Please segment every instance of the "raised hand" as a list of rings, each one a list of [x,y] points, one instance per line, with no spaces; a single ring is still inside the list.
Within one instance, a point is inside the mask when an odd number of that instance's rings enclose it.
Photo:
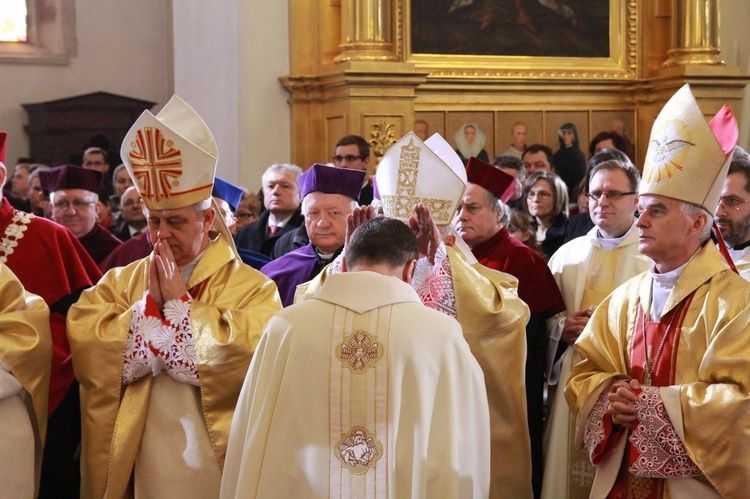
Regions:
[[[374,210],[372,206],[364,206],[355,208],[350,215],[347,216],[347,224],[344,247],[348,245],[350,238],[353,233],[359,226],[376,217]]]
[[[409,226],[413,232],[418,241],[420,254],[426,256],[431,264],[434,264],[435,255],[441,242],[441,236],[428,208],[421,203],[415,206],[414,211],[415,215],[409,218]]]

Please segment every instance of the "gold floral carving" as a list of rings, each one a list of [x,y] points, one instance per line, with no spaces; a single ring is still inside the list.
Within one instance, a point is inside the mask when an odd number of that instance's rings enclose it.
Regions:
[[[378,164],[383,156],[387,151],[396,141],[394,127],[396,126],[392,123],[388,123],[384,120],[379,123],[373,124],[369,144],[372,149],[376,159],[376,164]]]

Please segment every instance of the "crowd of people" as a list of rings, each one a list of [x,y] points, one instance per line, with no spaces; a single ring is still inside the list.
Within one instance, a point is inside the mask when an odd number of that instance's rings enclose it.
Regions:
[[[16,164],[10,179],[4,161],[5,134],[0,132],[0,185],[7,185],[0,206],[0,472],[8,497],[568,497],[741,497],[750,479],[750,364],[742,335],[750,320],[750,158],[737,144],[737,123],[726,106],[707,124],[687,85],[674,94],[655,121],[643,169],[633,165],[629,142],[614,130],[596,134],[585,157],[572,122],[560,126],[558,152],[542,144],[525,145],[526,125],[514,123],[510,148],[491,162],[475,138],[479,126],[465,123],[452,144],[438,134],[426,138],[424,121],[389,149],[372,176],[368,141],[353,134],[338,140],[330,159],[304,169],[292,164],[273,164],[264,171],[257,195],[215,176],[218,152],[210,130],[190,106],[176,96],[156,116],[145,110],[127,134],[120,152],[123,163],[112,170],[106,150],[86,148],[81,165]]]

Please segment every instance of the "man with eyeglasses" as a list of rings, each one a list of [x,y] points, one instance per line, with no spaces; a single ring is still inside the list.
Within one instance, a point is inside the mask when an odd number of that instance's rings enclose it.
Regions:
[[[729,252],[738,271],[745,279],[750,280],[750,158],[746,154],[738,154],[739,150],[735,152],[734,158],[730,165],[727,177],[723,186],[717,207],[714,213],[715,221],[728,248]]]
[[[323,268],[338,257],[344,246],[348,216],[357,205],[356,199],[365,176],[365,172],[315,164],[300,177],[300,184],[302,196],[302,212],[305,218],[305,228],[310,241],[307,245],[285,254],[262,267],[260,271],[276,282],[282,303],[285,307],[293,304],[297,285],[307,282],[319,274]]]
[[[355,135],[349,135],[342,138],[337,142],[333,159],[335,166],[343,168],[365,171],[367,173],[370,163],[370,151],[368,143],[363,137]],[[366,175],[362,185],[358,200],[358,204],[361,206],[371,205],[373,198],[373,188],[371,179]]]
[[[572,240],[560,247],[550,259],[549,266],[565,301],[566,311],[548,320],[549,337],[547,381],[550,387],[547,401],[552,401],[546,429],[545,465],[542,498],[565,498],[588,497],[595,473],[586,452],[576,449],[572,441],[570,412],[562,390],[554,390],[560,380],[564,383],[577,359],[573,345],[588,321],[594,309],[609,293],[629,279],[649,269],[650,260],[638,253],[638,234],[634,214],[637,207],[637,189],[640,178],[638,171],[630,162],[612,159],[595,164],[589,171],[587,188],[589,213],[595,226],[585,235]]]
[[[0,260],[8,266],[23,284],[26,290],[40,296],[50,309],[49,322],[53,348],[47,412],[49,416],[42,468],[39,497],[79,497],[80,474],[77,450],[80,443],[80,427],[81,423],[78,393],[78,385],[75,381],[65,322],[69,307],[75,303],[83,290],[95,284],[102,277],[99,269],[75,236],[67,229],[50,220],[14,209],[3,196],[0,205]],[[5,157],[5,132],[0,132],[0,189],[6,183],[7,171],[3,162]]]
[[[102,176],[101,172],[70,165],[64,165],[40,172],[40,179],[43,190],[49,193],[52,207],[52,219],[69,230],[76,237],[98,266],[116,247],[123,243],[97,222],[97,216],[100,209],[98,191],[102,189]]]

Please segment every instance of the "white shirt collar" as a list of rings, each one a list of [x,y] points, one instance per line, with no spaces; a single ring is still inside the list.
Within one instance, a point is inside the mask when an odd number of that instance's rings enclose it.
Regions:
[[[132,237],[139,234],[145,230],[145,229],[140,230],[128,225],[127,227],[131,237]]]
[[[733,262],[737,263],[739,261],[748,254],[750,253],[750,246],[737,250],[728,248],[727,249]]]
[[[635,220],[634,220],[629,230],[623,235],[617,238],[608,238],[602,237],[600,232],[597,227],[596,234],[596,239],[599,243],[602,250],[609,251],[614,249],[620,245],[631,233],[635,229],[636,225]]]
[[[659,321],[668,297],[682,273],[700,249],[684,264],[668,272],[662,273],[656,273],[655,264],[652,265],[649,271],[652,278],[652,297],[650,311],[650,316],[652,321]]]
[[[276,226],[277,228],[281,228],[285,226],[287,224],[294,214],[294,213],[285,218],[280,221],[277,221],[275,215],[274,217],[273,213],[269,213],[268,224],[268,226]]]

